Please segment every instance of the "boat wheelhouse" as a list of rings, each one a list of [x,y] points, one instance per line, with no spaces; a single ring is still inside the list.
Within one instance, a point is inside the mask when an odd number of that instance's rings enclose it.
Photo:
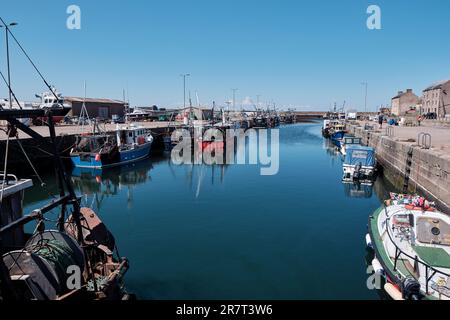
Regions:
[[[55,87],[50,87],[51,91],[45,92],[40,95],[36,95],[37,98],[40,98],[40,102],[36,104],[33,104],[35,108],[44,109],[44,110],[53,109],[58,109],[62,110],[61,114],[64,116],[53,117],[55,122],[59,122],[63,121],[66,115],[71,111],[72,107],[66,103],[64,98],[62,94],[57,91]]]
[[[347,148],[345,159],[343,166],[343,171],[344,175],[343,180],[345,182],[353,182],[357,181],[363,183],[367,183],[371,184],[375,176],[376,165],[375,150],[374,148],[361,146],[351,146]]]
[[[347,149],[353,146],[358,146],[362,145],[362,138],[357,137],[353,136],[344,136],[340,143],[340,152],[344,155],[346,155],[347,151]]]
[[[342,140],[346,133],[346,128],[345,124],[341,123],[337,123],[331,128],[330,133],[330,137],[332,141],[336,146],[340,145],[340,140]]]
[[[334,119],[326,119],[323,121],[322,134],[323,136],[328,139],[331,138],[331,132],[335,125],[339,124],[340,123],[338,120]]]
[[[20,219],[23,217],[23,199],[25,190],[32,187],[33,183],[31,179],[27,179],[19,180],[15,175],[0,173],[0,188],[2,188],[2,201],[0,207],[0,229],[7,225],[7,224]],[[14,250],[24,245],[26,241],[26,239],[23,227],[15,229],[14,231],[5,232],[2,236],[1,243],[5,251]]]
[[[103,134],[83,135],[79,136],[76,145],[71,152],[71,158],[75,167],[100,169],[138,161],[147,158],[150,154],[151,147],[153,142],[153,137],[145,128],[133,125],[127,125],[120,127],[118,126],[115,134]]]
[[[253,128],[257,129],[262,128],[262,129],[267,128],[269,127],[268,121],[266,117],[262,115],[258,115],[254,120],[254,124]]]
[[[391,194],[391,198],[370,217],[368,227],[369,233],[366,237],[367,246],[374,250],[375,258],[372,262],[375,272],[382,276],[386,281],[384,288],[391,298],[397,300],[416,300],[429,299],[450,300],[450,217],[434,208],[432,204],[419,196],[415,196]]]

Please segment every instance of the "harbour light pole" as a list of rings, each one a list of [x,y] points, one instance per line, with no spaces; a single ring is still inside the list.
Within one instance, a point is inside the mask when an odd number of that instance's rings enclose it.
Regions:
[[[368,89],[368,84],[369,83],[365,82],[360,83],[364,86],[365,86],[365,110],[364,110],[366,114],[367,110],[367,105]]]
[[[236,107],[236,92],[240,89],[235,88],[237,89],[232,89],[233,95],[233,111],[235,111]]]
[[[184,102],[183,107],[185,110],[186,106],[186,78],[190,76],[190,74],[182,74],[179,76],[183,77],[184,98]]]
[[[8,81],[9,99],[9,105],[11,110],[12,108],[12,96],[11,83],[10,66],[9,47],[9,28],[18,25],[18,24],[14,22],[8,24],[0,25],[0,27],[4,27],[5,29],[6,46],[7,64],[7,73]]]

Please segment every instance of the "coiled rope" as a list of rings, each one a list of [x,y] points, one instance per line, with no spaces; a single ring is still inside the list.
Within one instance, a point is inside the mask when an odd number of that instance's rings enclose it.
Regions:
[[[57,240],[49,240],[41,239],[39,243],[27,249],[29,250],[47,261],[53,268],[57,275],[61,285],[64,286],[68,277],[67,271],[70,266],[74,266],[78,265],[75,259],[75,252],[65,243],[61,241]]]

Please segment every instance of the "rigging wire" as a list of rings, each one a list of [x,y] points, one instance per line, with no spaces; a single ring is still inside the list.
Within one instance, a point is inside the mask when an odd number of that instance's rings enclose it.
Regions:
[[[2,203],[4,194],[5,184],[7,180],[7,169],[8,157],[9,149],[10,135],[9,137],[10,130],[8,130],[7,133],[6,149],[5,152],[4,169],[3,174],[4,174],[0,196],[0,204]]]
[[[16,96],[10,86],[3,73],[0,70],[0,74],[2,78],[12,95],[15,101],[18,105],[21,110],[22,110],[22,108]],[[1,109],[1,105],[0,107]]]
[[[11,35],[14,40],[23,53],[26,57],[33,67],[45,84],[50,91],[56,99],[58,102],[59,100],[59,99],[53,89],[48,83],[42,74],[33,61],[27,53],[23,47],[8,27],[7,29],[6,29],[9,35]],[[2,17],[0,17],[0,20],[3,25],[6,26],[6,24]]]
[[[39,174],[37,170],[30,159],[23,146],[17,134],[16,136],[16,140],[20,147],[24,155],[39,181],[41,185],[41,187],[45,189],[50,196],[50,197],[55,198],[56,198],[50,191],[47,187],[46,183],[43,180]]]

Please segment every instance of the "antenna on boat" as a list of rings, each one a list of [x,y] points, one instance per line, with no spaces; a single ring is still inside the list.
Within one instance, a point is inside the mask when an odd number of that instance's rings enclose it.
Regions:
[[[196,94],[197,107],[201,108],[200,107],[200,102],[198,93],[196,90],[195,94]]]
[[[86,121],[89,125],[90,124],[90,120],[88,112],[86,106],[86,81],[84,81],[84,97],[80,115],[78,123],[79,126],[81,126],[81,130],[83,133],[85,123]]]

